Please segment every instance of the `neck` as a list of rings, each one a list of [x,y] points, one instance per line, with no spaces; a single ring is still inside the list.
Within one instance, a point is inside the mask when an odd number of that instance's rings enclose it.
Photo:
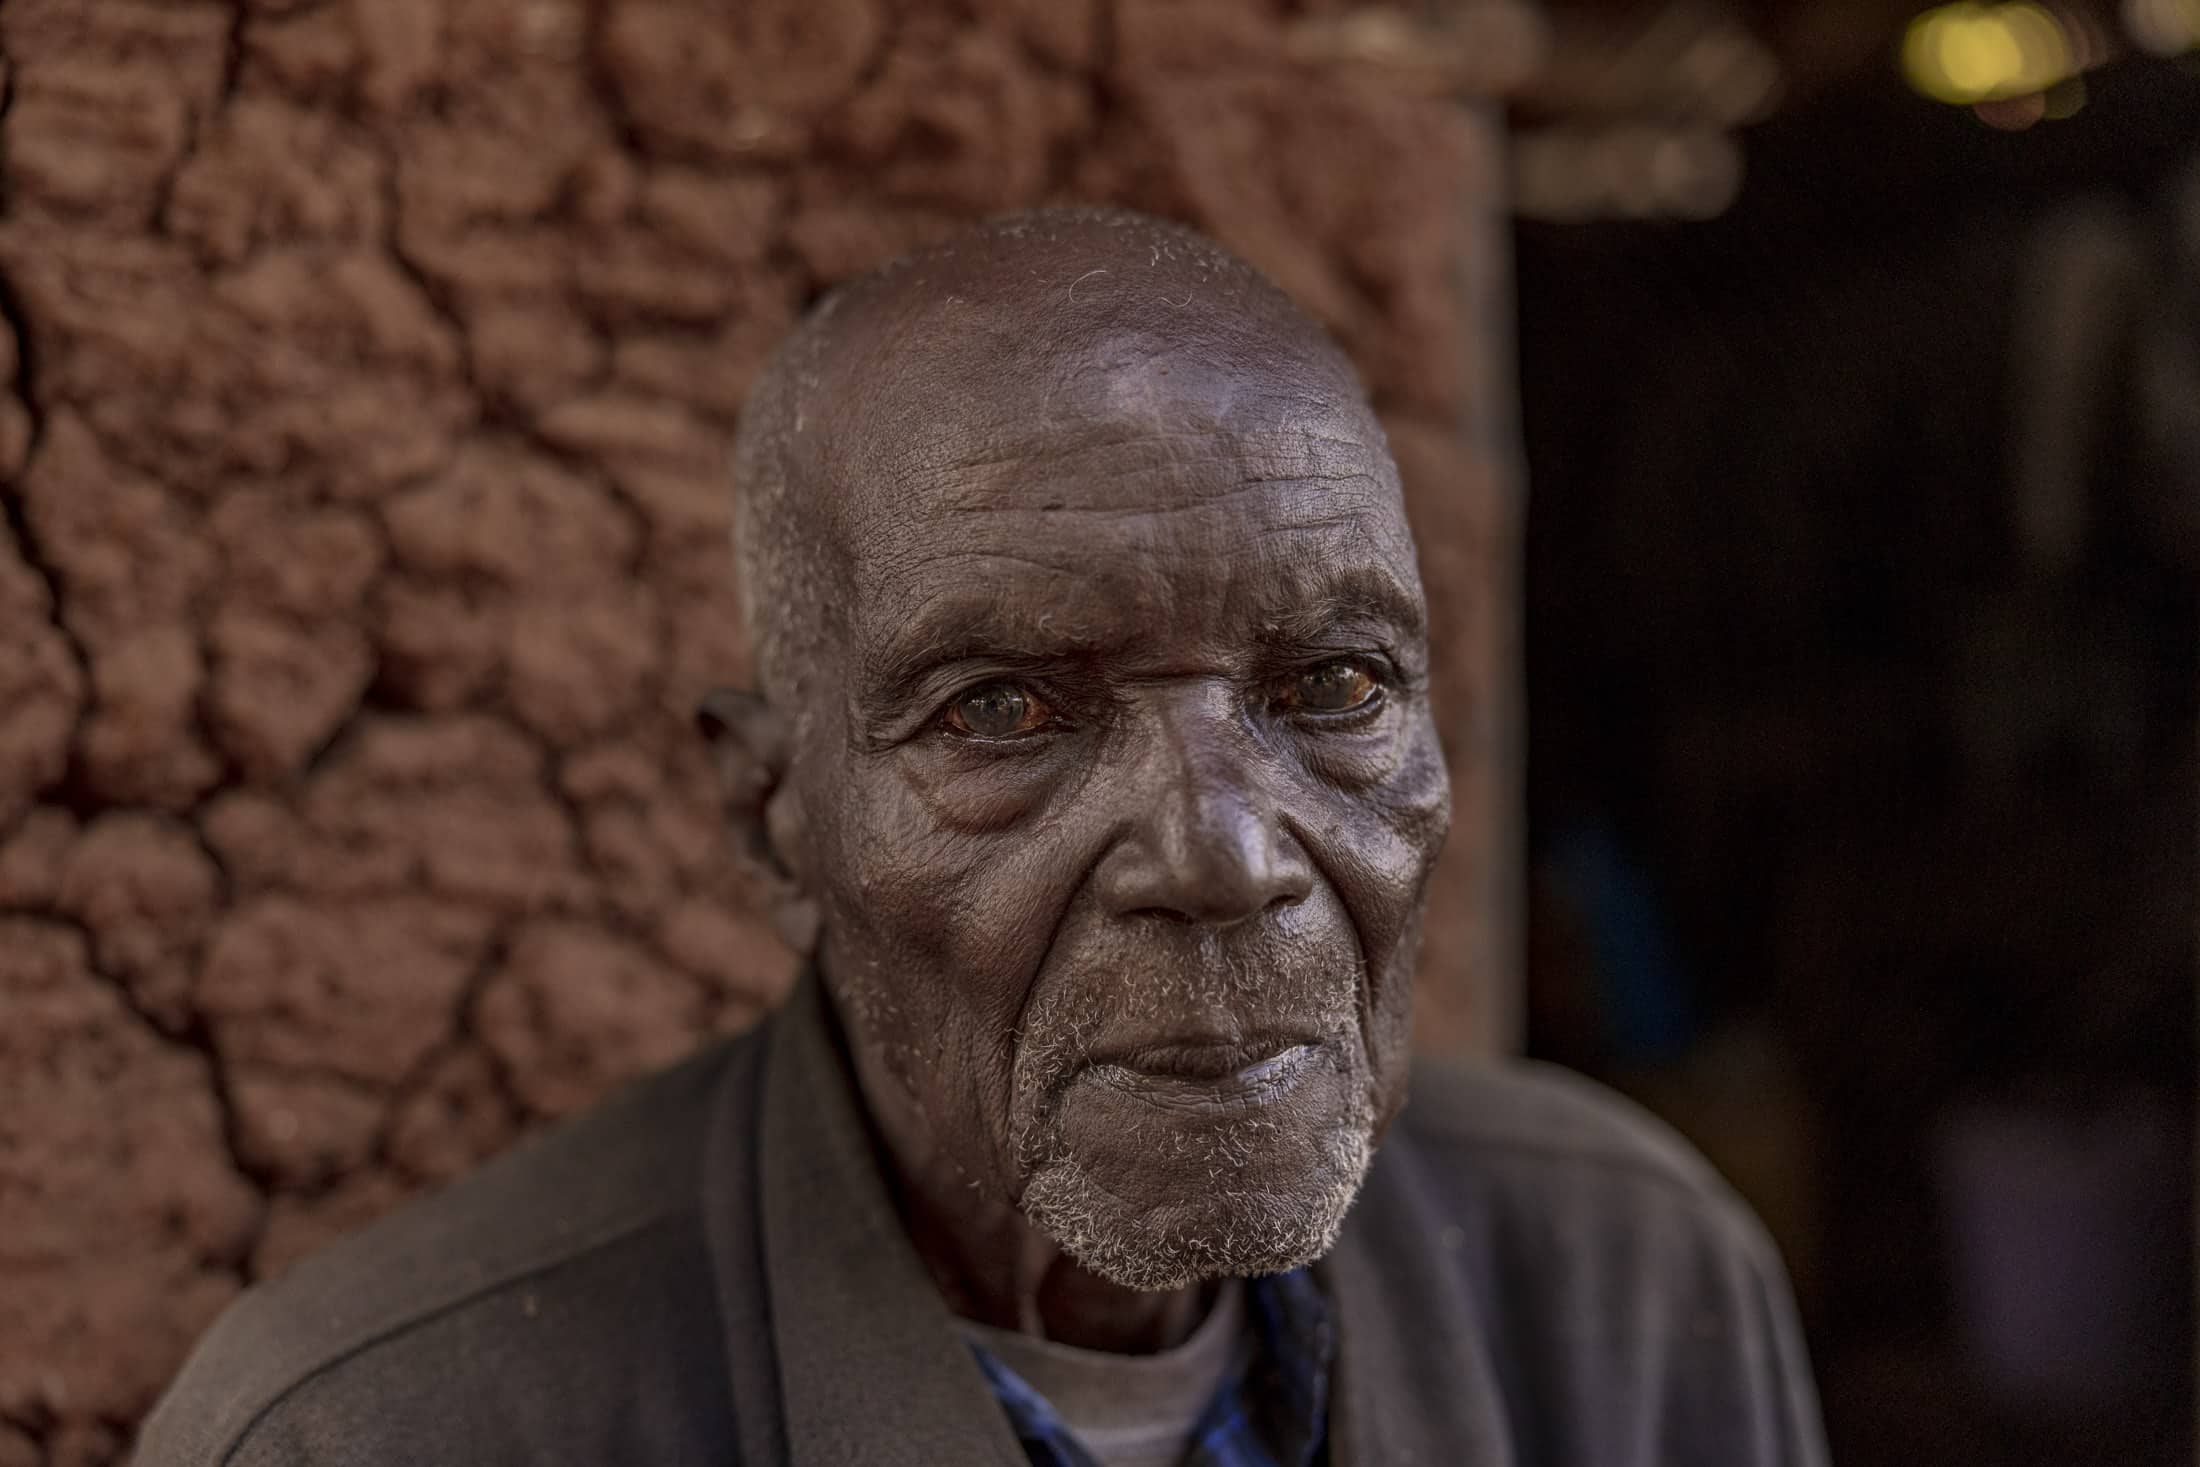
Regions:
[[[1010,1205],[973,1186],[930,1136],[907,1092],[868,1046],[850,1045],[852,1067],[892,1181],[896,1202],[908,1234],[950,1309],[961,1317],[1087,1349],[1136,1354],[1167,1349],[1190,1337],[1213,1291],[1199,1284],[1167,1292],[1132,1291],[1081,1267]]]

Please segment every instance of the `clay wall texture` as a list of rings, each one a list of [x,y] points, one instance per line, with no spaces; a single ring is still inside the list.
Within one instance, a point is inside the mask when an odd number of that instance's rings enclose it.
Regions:
[[[1305,59],[1294,38],[1337,6],[1147,0],[5,0],[0,228],[0,1411],[0,1466],[112,1461],[198,1331],[244,1284],[769,1005],[794,967],[730,882],[688,707],[705,684],[744,677],[727,547],[726,442],[743,393],[773,343],[823,287],[977,215],[1052,199],[1115,200],[1192,220],[1264,267],[1340,334],[1372,382],[1407,472],[1438,620],[1460,828],[1433,901],[1426,1032],[1456,1045],[1485,1025],[1506,784],[1488,758],[1504,727],[1512,530],[1492,120],[1477,104]]]

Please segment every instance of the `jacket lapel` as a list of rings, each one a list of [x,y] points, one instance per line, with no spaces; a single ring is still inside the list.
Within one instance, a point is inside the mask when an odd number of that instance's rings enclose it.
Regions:
[[[735,1044],[709,1130],[703,1173],[702,1208],[720,1314],[740,1467],[778,1467],[787,1457],[762,1239],[758,1124],[765,1054],[772,1019],[765,1029]]]
[[[758,1169],[762,1256],[783,1411],[787,1460],[795,1464],[963,1464],[1026,1467],[1026,1459],[1002,1411],[912,1247],[886,1193],[847,1069],[832,1040],[823,995],[813,975],[805,979],[774,1025],[765,1055]]]
[[[1338,1354],[1332,1390],[1331,1459],[1335,1467],[1514,1467],[1505,1412],[1480,1325],[1455,1270],[1445,1267],[1443,1240],[1457,1228],[1425,1204],[1414,1172],[1419,1160],[1401,1134],[1391,1133],[1331,1255],[1315,1269],[1327,1287],[1338,1319]]]

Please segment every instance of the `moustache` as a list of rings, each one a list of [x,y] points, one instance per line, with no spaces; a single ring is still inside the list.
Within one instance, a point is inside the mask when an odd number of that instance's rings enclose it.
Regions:
[[[1295,1048],[1334,1042],[1362,1013],[1365,967],[1349,931],[1340,924],[1297,925],[1268,921],[1219,931],[1126,932],[1119,927],[1055,946],[1024,1010],[1019,1035],[1019,1066],[1061,1084],[1085,1066],[1104,1065],[1197,1078],[1233,1073]]]

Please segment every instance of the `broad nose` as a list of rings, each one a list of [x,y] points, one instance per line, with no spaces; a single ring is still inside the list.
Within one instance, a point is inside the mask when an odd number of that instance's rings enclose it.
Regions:
[[[1304,849],[1283,823],[1272,770],[1266,768],[1257,746],[1221,698],[1192,698],[1162,712],[1141,735],[1150,744],[1135,765],[1125,794],[1134,809],[1131,820],[1094,875],[1104,907],[1115,915],[1154,915],[1208,925],[1230,925],[1304,899],[1311,891],[1314,871]]]

